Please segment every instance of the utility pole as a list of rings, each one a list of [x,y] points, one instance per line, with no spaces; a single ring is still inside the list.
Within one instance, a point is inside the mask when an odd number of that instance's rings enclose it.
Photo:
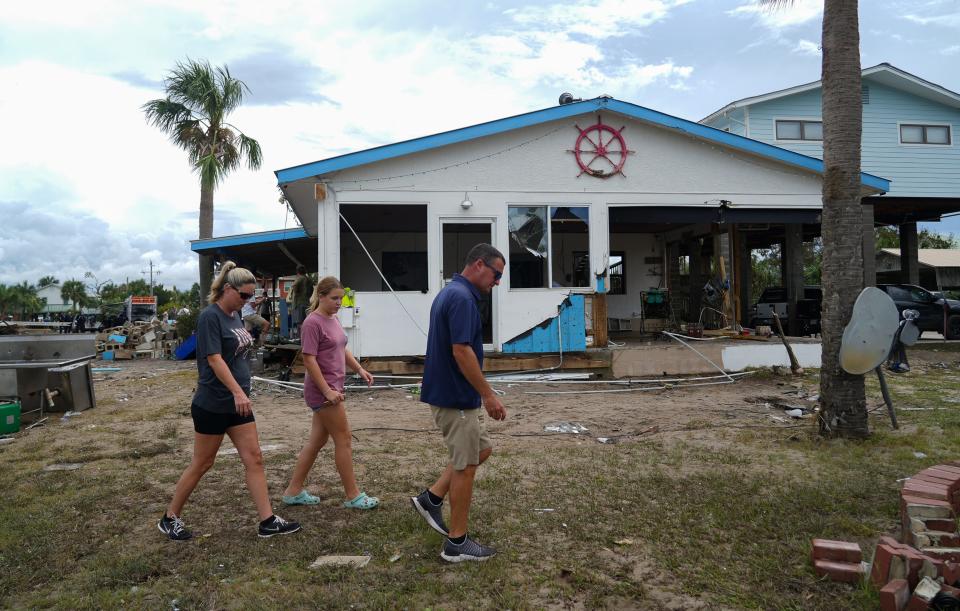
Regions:
[[[149,271],[143,270],[140,272],[145,275],[149,273],[149,278],[150,296],[154,296],[154,274],[158,276],[162,273],[158,270],[154,272],[154,265],[151,258],[149,261]]]

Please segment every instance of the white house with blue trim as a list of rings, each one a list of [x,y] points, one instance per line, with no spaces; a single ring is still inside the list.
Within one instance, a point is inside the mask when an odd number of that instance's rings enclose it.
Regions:
[[[697,315],[688,300],[699,299],[709,257],[725,256],[733,296],[749,281],[749,246],[820,231],[822,162],[817,158],[612,98],[603,97],[566,104],[451,131],[330,158],[276,171],[278,184],[309,236],[317,237],[317,273],[337,276],[355,291],[356,310],[351,335],[354,351],[365,356],[423,355],[431,301],[453,273],[461,269],[465,253],[475,242],[490,242],[508,257],[504,276],[487,307],[489,350],[506,352],[584,349],[583,295],[605,294],[609,318],[636,320],[663,295]],[[862,174],[864,197],[889,191],[888,179]]]
[[[877,222],[901,226],[905,281],[918,284],[916,223],[940,221],[942,215],[960,210],[960,147],[956,142],[960,129],[960,94],[883,62],[862,71],[862,170],[891,180],[890,189],[884,197],[865,200],[864,205],[872,206]],[[786,89],[762,94],[731,102],[703,119],[699,123],[818,158],[822,157],[821,82],[815,81]]]

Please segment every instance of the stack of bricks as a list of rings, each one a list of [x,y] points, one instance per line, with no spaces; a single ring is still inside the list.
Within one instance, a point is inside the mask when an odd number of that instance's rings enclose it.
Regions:
[[[849,542],[820,539],[814,539],[812,543],[812,558],[815,572],[819,576],[828,576],[832,581],[851,582],[859,582],[865,577],[866,567],[862,560],[862,553],[859,544]]]
[[[960,460],[926,469],[907,480],[900,494],[902,542],[889,537],[881,537],[876,549],[870,576],[872,582],[880,589],[881,609],[885,611],[921,610],[928,609],[931,601],[939,594],[960,596],[960,589],[954,587],[960,580],[960,536],[957,529],[957,516],[960,511]]]

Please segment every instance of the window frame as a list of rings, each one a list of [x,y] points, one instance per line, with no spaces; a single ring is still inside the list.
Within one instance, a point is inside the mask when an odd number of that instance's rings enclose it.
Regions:
[[[508,202],[505,226],[507,231],[507,240],[508,244],[505,254],[508,258],[506,265],[508,271],[510,267],[510,238],[509,214],[510,208],[546,208],[547,238],[547,249],[546,286],[534,287],[513,287],[513,277],[508,275],[507,291],[560,291],[589,293],[594,290],[596,280],[592,271],[589,275],[589,285],[580,287],[554,287],[552,278],[553,270],[553,236],[551,218],[551,208],[587,208],[587,214],[587,253],[588,257],[592,257],[593,246],[592,235],[590,228],[593,221],[592,206],[587,203],[561,203],[553,202],[549,203],[537,202]]]
[[[774,141],[779,142],[790,142],[821,143],[822,145],[823,140],[822,136],[823,124],[822,118],[804,117],[774,117],[773,131]],[[778,132],[777,127],[779,123],[799,123],[800,127],[800,138],[780,138]],[[817,139],[809,138],[805,138],[805,130],[804,123],[819,123],[821,131],[821,138]]]
[[[952,123],[921,121],[897,121],[897,137],[899,146],[914,147],[948,147],[953,146]],[[904,142],[902,136],[902,127],[918,127],[922,128],[923,138],[924,142]],[[946,128],[947,132],[947,142],[943,143],[927,142],[927,127],[933,127]]]

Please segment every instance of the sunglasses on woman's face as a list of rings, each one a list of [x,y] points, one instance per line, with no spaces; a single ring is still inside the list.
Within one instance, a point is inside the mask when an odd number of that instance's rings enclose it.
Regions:
[[[249,293],[241,291],[235,287],[230,286],[234,289],[244,301],[248,300],[254,296],[254,293]]]

